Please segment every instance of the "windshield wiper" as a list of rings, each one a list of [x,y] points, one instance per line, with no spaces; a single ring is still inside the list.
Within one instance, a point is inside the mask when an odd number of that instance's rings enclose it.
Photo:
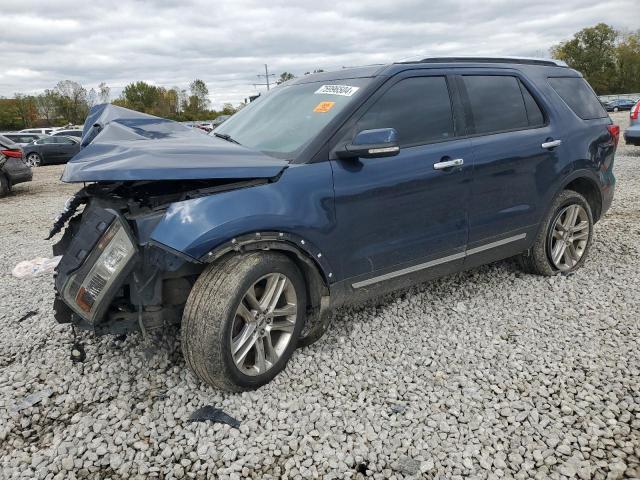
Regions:
[[[241,145],[237,140],[233,139],[230,135],[216,132],[213,132],[213,135],[224,140],[240,145]]]

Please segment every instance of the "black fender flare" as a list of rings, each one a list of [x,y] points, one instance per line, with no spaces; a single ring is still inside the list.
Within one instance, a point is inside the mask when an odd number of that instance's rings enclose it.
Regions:
[[[307,346],[318,340],[327,329],[332,318],[330,305],[331,285],[334,280],[334,275],[330,264],[321,251],[312,243],[297,235],[284,232],[270,232],[254,232],[235,237],[215,248],[200,258],[203,263],[213,263],[223,256],[233,253],[243,253],[252,251],[267,250],[281,251],[293,258],[305,277],[307,285],[307,296],[309,301],[306,324],[298,341],[299,346]]]

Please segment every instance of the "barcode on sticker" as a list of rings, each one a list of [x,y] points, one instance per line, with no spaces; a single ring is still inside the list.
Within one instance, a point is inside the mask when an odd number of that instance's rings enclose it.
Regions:
[[[352,96],[359,88],[359,87],[344,85],[322,85],[318,90],[313,93],[318,94],[327,94],[345,96]]]

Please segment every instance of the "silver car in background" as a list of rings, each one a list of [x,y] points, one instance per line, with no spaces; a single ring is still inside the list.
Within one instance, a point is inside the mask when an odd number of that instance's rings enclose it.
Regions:
[[[624,135],[625,142],[629,145],[633,145],[640,146],[640,100],[631,108],[630,112],[629,127],[625,130]]]

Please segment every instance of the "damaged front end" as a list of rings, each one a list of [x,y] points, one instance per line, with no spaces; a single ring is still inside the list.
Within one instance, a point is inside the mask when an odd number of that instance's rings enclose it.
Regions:
[[[93,331],[97,334],[117,334],[165,327],[180,321],[184,305],[195,280],[205,266],[200,261],[170,249],[151,240],[151,234],[171,204],[232,189],[244,188],[265,183],[265,179],[236,181],[220,181],[210,180],[177,182],[173,181],[96,183],[84,188],[74,196],[63,213],[57,220],[52,231],[53,236],[68,223],[63,236],[53,247],[54,255],[63,255],[55,271],[55,317],[59,323],[71,323],[79,328]]]
[[[82,182],[86,184],[67,204],[63,213],[56,219],[49,238],[64,230],[63,236],[53,247],[54,255],[63,255],[55,271],[55,317],[59,323],[67,323],[101,334],[116,334],[164,327],[179,322],[192,285],[205,266],[200,260],[152,240],[153,231],[162,222],[169,207],[177,203],[217,194],[221,192],[256,186],[275,181],[287,166],[287,162],[270,158],[258,152],[189,129],[175,122],[109,105],[95,106],[85,123],[81,152],[67,164],[62,180],[66,182]]]

